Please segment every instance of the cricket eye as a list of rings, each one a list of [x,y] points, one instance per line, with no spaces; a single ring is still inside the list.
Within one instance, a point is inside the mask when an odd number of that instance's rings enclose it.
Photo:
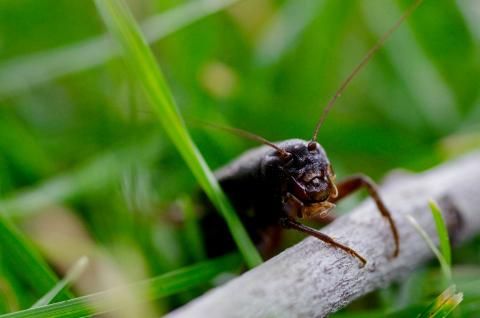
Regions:
[[[317,150],[317,143],[318,142],[312,141],[308,143],[307,148],[310,152]]]

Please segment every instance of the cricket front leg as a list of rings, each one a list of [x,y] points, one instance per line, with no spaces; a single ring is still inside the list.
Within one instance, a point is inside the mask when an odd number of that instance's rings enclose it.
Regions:
[[[359,254],[354,250],[349,247],[337,242],[331,237],[316,230],[300,223],[292,219],[288,218],[282,218],[280,221],[280,225],[284,228],[297,230],[315,237],[332,246],[341,249],[346,252],[352,256],[357,258],[361,263],[362,268],[367,262],[366,259]]]
[[[363,175],[355,175],[344,180],[337,184],[338,196],[329,200],[334,203],[338,201],[359,189],[365,187],[375,203],[383,217],[385,217],[389,223],[392,234],[394,239],[395,245],[395,249],[392,257],[398,256],[399,252],[399,237],[397,229],[391,214],[380,197],[378,191],[376,184],[367,176]]]

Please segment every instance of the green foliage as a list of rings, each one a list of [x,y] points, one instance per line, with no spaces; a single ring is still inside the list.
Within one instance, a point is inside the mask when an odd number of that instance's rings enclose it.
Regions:
[[[448,317],[451,312],[458,306],[463,299],[463,293],[455,293],[456,287],[453,285],[447,289],[435,299],[435,301],[422,313],[417,318],[441,318]]]
[[[84,300],[94,300],[94,304],[102,303],[102,295],[92,293],[193,266],[197,271],[158,280],[158,292],[132,299],[156,317],[204,293],[215,274],[235,269],[241,258],[219,263],[194,264],[205,259],[202,228],[198,225],[199,208],[194,199],[200,185],[223,207],[226,203],[206,166],[217,168],[251,147],[250,143],[222,132],[189,127],[188,134],[179,113],[189,118],[246,129],[273,141],[296,137],[308,139],[325,104],[340,83],[384,31],[389,28],[411,1],[261,0],[127,1],[146,38],[141,39],[131,17],[126,19],[124,10],[104,16],[117,19],[108,25],[119,32],[107,33],[93,1],[49,0],[0,1],[0,261],[0,314],[22,310],[17,315],[34,312],[48,317],[50,309],[66,314],[88,313]],[[479,149],[480,113],[480,24],[475,1],[427,1],[399,28],[339,99],[318,135],[340,179],[354,172],[364,172],[377,180],[396,167],[419,172],[465,152]],[[465,298],[455,311],[458,317],[477,317],[480,297],[479,239],[450,252],[447,233],[437,208],[431,205],[439,240],[438,254],[442,271],[434,261],[414,273],[409,279],[357,301],[336,315],[343,317],[416,317],[445,289],[445,277],[451,276]],[[89,269],[74,283],[75,299],[28,309],[56,286],[62,286],[57,277],[65,277],[66,270],[84,254],[99,272]],[[235,236],[244,235],[230,212],[226,214]],[[52,302],[69,299],[72,295],[64,289]],[[105,8],[112,8],[120,2],[98,1]],[[257,256],[250,256],[250,263],[258,263]],[[349,210],[342,202],[338,212]],[[161,64],[165,80],[157,67]]]
[[[221,272],[235,270],[238,266],[239,259],[238,255],[233,254],[185,268],[180,269],[136,284],[110,290],[72,299],[54,304],[31,308],[26,310],[0,316],[3,318],[47,318],[60,317],[65,318],[72,317],[83,317],[87,315],[96,315],[122,309],[133,304],[127,304],[121,302],[122,294],[133,292],[139,294],[137,302],[142,302],[168,296],[195,287],[200,284],[206,283]]]
[[[443,274],[447,281],[451,281],[451,272],[450,263],[446,260],[445,255],[441,253],[435,245],[432,239],[427,233],[420,225],[411,215],[407,215],[408,220],[417,231],[421,235],[425,242],[432,251],[437,258],[440,264]]]
[[[154,58],[153,54],[148,47],[127,7],[121,1],[97,0],[96,3],[108,28],[124,49],[126,53],[127,62],[131,64],[132,73],[137,75],[153,110],[172,141],[175,145],[203,189],[216,208],[221,212],[227,223],[236,243],[249,266],[253,267],[261,263],[261,258],[239,219],[202,156],[187,131],[169,88]]]
[[[83,273],[86,268],[88,264],[88,258],[84,256],[79,259],[67,273],[64,278],[58,281],[53,288],[37,301],[33,304],[31,308],[35,308],[47,305],[54,300],[56,296],[62,292],[66,287],[74,282]]]
[[[38,296],[40,296],[50,290],[56,283],[58,279],[35,248],[23,234],[16,229],[14,225],[1,215],[0,218],[0,242],[3,242],[0,246],[0,259],[2,263],[2,267],[8,267],[17,280],[21,281],[24,284]],[[70,298],[71,296],[67,291],[59,291],[60,299]]]
[[[451,248],[450,241],[447,228],[440,209],[436,203],[432,200],[429,201],[429,206],[431,210],[434,219],[437,232],[439,239],[439,247],[442,255],[445,261],[450,268],[451,264]]]

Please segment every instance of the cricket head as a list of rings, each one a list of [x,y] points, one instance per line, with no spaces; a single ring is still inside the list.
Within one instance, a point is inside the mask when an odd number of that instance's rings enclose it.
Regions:
[[[276,145],[283,151],[270,151],[262,162],[262,171],[266,179],[271,180],[275,180],[280,187],[278,189],[282,202],[296,205],[295,214],[300,217],[305,217],[302,207],[307,207],[321,203],[337,196],[338,192],[334,183],[335,175],[325,152],[321,145],[315,141],[306,141],[298,139],[292,139]]]

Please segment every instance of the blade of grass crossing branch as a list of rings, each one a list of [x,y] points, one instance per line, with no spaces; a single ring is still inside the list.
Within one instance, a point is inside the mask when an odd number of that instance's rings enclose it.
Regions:
[[[438,206],[435,201],[431,200],[429,202],[429,206],[431,210],[434,220],[439,239],[439,247],[442,254],[447,264],[451,267],[451,247],[447,228],[441,212]]]
[[[2,263],[10,269],[22,282],[30,287],[39,297],[48,292],[58,281],[57,277],[38,253],[37,251],[23,235],[20,231],[4,217],[0,214],[0,258],[2,258]],[[64,290],[59,293],[59,299],[67,299],[71,298],[71,294]]]
[[[261,258],[226,197],[202,156],[191,139],[160,69],[152,53],[141,34],[128,8],[123,1],[105,0],[96,0],[95,2],[109,30],[113,36],[121,45],[125,52],[126,59],[138,77],[154,111],[165,130],[209,198],[225,219],[233,237],[248,266],[252,267],[261,263]]]
[[[414,218],[410,215],[406,215],[407,219],[422,237],[426,243],[435,255],[437,258],[440,264],[443,273],[446,280],[449,282],[451,281],[451,270],[450,266],[447,262],[444,257],[441,253],[437,248],[432,240],[427,233]]]
[[[452,285],[436,298],[434,302],[427,307],[428,308],[417,317],[420,318],[443,318],[448,316],[460,303],[463,299],[463,293],[455,293],[456,289],[455,285]]]
[[[232,271],[238,269],[240,258],[238,254],[232,254],[177,270],[148,280],[127,286],[114,289],[76,298],[61,302],[8,314],[0,315],[0,318],[51,318],[55,317],[70,318],[82,317],[101,314],[117,310],[132,304],[119,302],[120,296],[127,291],[135,291],[135,294],[141,296],[137,300],[143,302],[164,297],[188,290],[193,287],[209,282],[216,276],[221,273],[227,271]]]

